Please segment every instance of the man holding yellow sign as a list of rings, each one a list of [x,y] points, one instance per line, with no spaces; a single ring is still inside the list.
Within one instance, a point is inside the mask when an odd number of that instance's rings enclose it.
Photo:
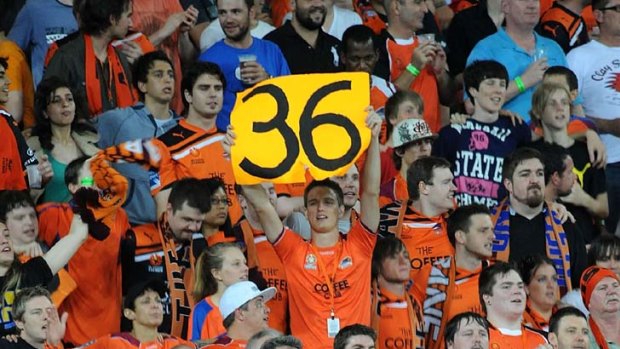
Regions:
[[[341,328],[354,323],[370,325],[370,280],[371,256],[376,240],[376,231],[379,221],[378,201],[380,176],[378,135],[380,131],[381,119],[371,108],[365,120],[366,130],[354,129],[360,137],[360,146],[355,139],[350,141],[346,154],[359,147],[359,152],[364,150],[362,139],[370,139],[364,168],[360,199],[361,205],[360,219],[354,223],[346,238],[342,240],[337,221],[344,211],[343,194],[339,185],[328,179],[312,181],[305,190],[304,200],[311,229],[311,242],[304,241],[298,234],[283,226],[274,207],[270,203],[261,184],[244,185],[244,194],[249,204],[253,206],[268,239],[273,245],[285,268],[287,276],[290,306],[290,322],[292,334],[302,340],[307,347],[323,349],[332,348],[333,338]],[[245,182],[287,178],[298,181],[290,172],[294,165],[286,164],[289,171],[281,171],[292,149],[287,153],[277,150],[289,135],[297,136],[288,122],[295,118],[293,102],[289,102],[291,112],[288,119],[284,116],[272,132],[280,138],[273,137],[271,142],[261,146],[256,141],[264,135],[256,136],[249,131],[250,127],[236,120],[233,112],[234,134],[231,127],[224,144],[232,145],[232,157],[234,165],[239,172],[243,148],[240,144],[254,143],[254,148],[267,149],[275,157],[280,156],[280,164],[258,162],[259,158],[251,158],[255,165],[264,166],[257,171],[272,178],[245,176]],[[363,74],[343,75],[337,74],[324,80],[323,88],[344,81],[350,82],[354,92],[360,82],[356,81],[358,77],[365,81],[368,92],[368,77]],[[328,169],[338,166],[339,162],[330,162],[331,157],[320,161],[310,162],[310,170],[319,175],[328,173]],[[337,115],[333,110],[343,110],[343,105],[331,105],[332,114],[328,113],[328,108],[318,103],[310,121],[318,123],[324,115]],[[259,114],[252,128],[254,132],[270,131],[271,121],[263,122]],[[304,85],[312,89],[317,80],[326,76],[304,76]],[[277,110],[274,100],[279,97],[276,91],[264,104],[272,103],[270,111]],[[333,123],[328,122],[319,124],[326,128],[332,128],[336,125],[346,128],[347,122]],[[316,139],[320,134],[329,130],[316,129],[315,141],[320,148],[319,157],[324,156],[323,149]],[[297,152],[308,152],[308,145],[302,140]],[[359,102],[352,93],[346,100],[354,104]],[[305,109],[309,106],[316,96],[310,96]],[[257,95],[258,86],[247,95]],[[239,96],[238,101],[247,101],[246,96]],[[269,115],[267,109],[259,113]],[[317,160],[312,156],[303,155],[313,160]],[[358,108],[356,114],[364,109]],[[309,92],[314,95],[320,92]],[[273,176],[282,173],[280,177]]]

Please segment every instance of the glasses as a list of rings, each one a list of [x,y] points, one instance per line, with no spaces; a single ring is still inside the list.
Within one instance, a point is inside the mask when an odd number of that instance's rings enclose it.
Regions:
[[[211,205],[215,206],[219,204],[222,205],[228,205],[228,199],[226,198],[211,198],[210,201]]]
[[[599,9],[601,11],[612,10],[616,12],[620,12],[620,5],[613,5],[615,6],[610,6]]]

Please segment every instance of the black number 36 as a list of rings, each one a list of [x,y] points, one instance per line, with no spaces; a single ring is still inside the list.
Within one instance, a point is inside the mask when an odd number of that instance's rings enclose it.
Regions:
[[[273,118],[265,122],[254,122],[252,130],[256,133],[265,133],[276,129],[283,138],[287,153],[284,159],[274,167],[267,168],[256,164],[244,157],[239,166],[247,173],[254,176],[267,179],[273,179],[281,176],[289,171],[298,158],[300,151],[299,143],[300,141],[306,155],[313,166],[326,171],[333,171],[351,162],[359,151],[361,147],[361,141],[360,134],[352,121],[342,114],[330,113],[325,113],[313,116],[313,112],[320,101],[333,92],[351,89],[351,81],[346,80],[331,83],[320,88],[312,94],[304,107],[299,119],[299,142],[296,135],[286,122],[289,112],[289,104],[286,95],[281,88],[272,84],[261,86],[256,88],[242,99],[243,103],[257,95],[267,94],[274,98],[277,104],[277,111]],[[351,145],[345,154],[335,159],[329,159],[319,156],[312,133],[315,128],[326,124],[332,124],[343,128],[350,137]]]

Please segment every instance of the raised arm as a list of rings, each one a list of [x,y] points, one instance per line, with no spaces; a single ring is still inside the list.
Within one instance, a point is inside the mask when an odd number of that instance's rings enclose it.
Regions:
[[[284,227],[280,219],[275,207],[272,206],[267,195],[267,194],[261,184],[257,184],[253,185],[243,185],[243,194],[249,204],[253,206],[259,219],[259,221],[269,241],[274,242],[281,233]],[[236,136],[234,131],[232,125],[229,125],[227,131],[226,136],[222,141],[222,145],[224,149],[224,156],[230,159],[230,149],[235,143]]]
[[[56,274],[60,269],[64,267],[86,239],[88,236],[88,225],[82,221],[79,215],[75,214],[72,221],[69,234],[60,240],[43,256],[53,274]]]
[[[371,131],[371,141],[367,151],[367,155],[363,171],[360,200],[361,209],[360,216],[362,223],[373,232],[377,231],[380,217],[379,210],[379,201],[380,179],[381,175],[380,170],[380,164],[379,143],[378,138],[381,126],[381,117],[371,109],[366,121],[367,126]]]
[[[243,186],[243,195],[254,208],[259,219],[261,225],[269,241],[274,242],[281,233],[283,229],[283,225],[275,208],[270,202],[267,194],[261,184],[257,184],[253,185],[247,185]]]

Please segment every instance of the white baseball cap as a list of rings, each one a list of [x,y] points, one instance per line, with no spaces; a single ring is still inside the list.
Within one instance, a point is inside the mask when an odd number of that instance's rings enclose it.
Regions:
[[[437,136],[432,133],[427,123],[421,119],[405,119],[398,123],[394,128],[392,134],[392,145],[394,149],[408,143],[428,138],[434,138]]]
[[[224,292],[220,300],[219,307],[223,320],[244,304],[253,299],[261,296],[265,302],[273,298],[276,293],[276,288],[270,287],[262,291],[260,291],[256,285],[250,281],[241,281],[229,286]]]

